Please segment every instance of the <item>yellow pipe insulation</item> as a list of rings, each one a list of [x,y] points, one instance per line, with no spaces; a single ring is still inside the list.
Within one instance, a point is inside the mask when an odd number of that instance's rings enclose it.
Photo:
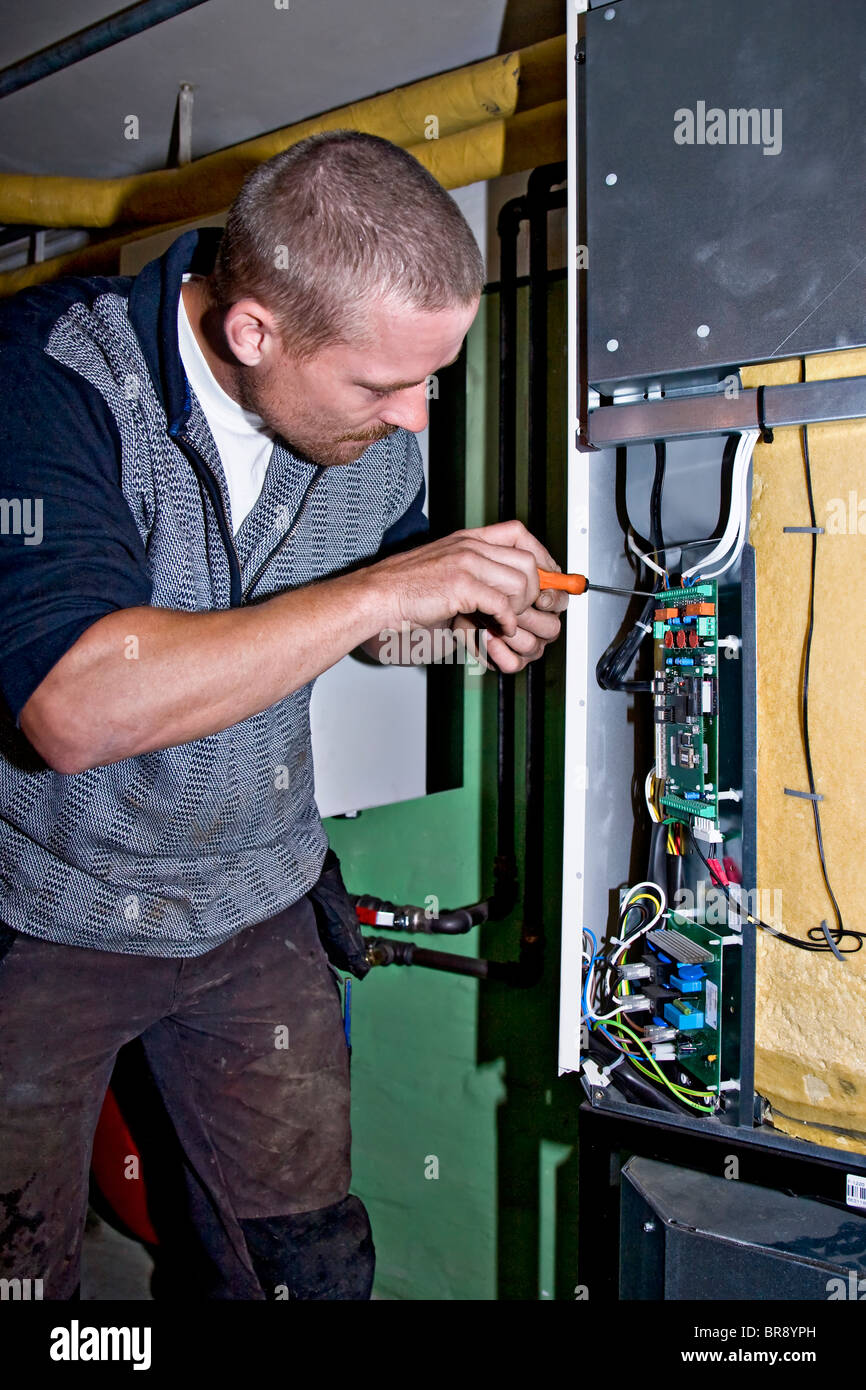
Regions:
[[[565,36],[528,47],[362,100],[203,157],[177,169],[161,170],[115,179],[78,178],[9,174],[0,179],[0,223],[58,227],[110,228],[120,224],[164,224],[200,217],[229,206],[246,174],[262,162],[313,133],[345,127],[379,135],[407,148],[424,141],[434,116],[440,139],[563,97],[565,88]]]
[[[563,159],[566,153],[566,102],[562,99],[519,114],[507,120],[495,120],[441,139],[411,146],[411,151],[445,187],[451,189]],[[116,274],[121,248],[128,243],[188,224],[188,218],[176,223],[146,228],[91,244],[77,251],[0,275],[0,297],[8,296],[22,289],[68,274]]]

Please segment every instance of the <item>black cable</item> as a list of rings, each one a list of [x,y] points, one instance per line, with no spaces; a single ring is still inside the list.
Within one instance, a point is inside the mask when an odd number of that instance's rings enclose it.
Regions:
[[[691,539],[680,542],[668,541],[658,549],[653,541],[643,538],[626,517],[625,530],[630,527],[641,550],[649,553],[650,558],[657,558],[656,549],[664,557],[663,566],[668,570],[667,555],[672,552],[714,545],[723,534],[729,518],[732,502],[732,477],[733,461],[740,438],[740,433],[733,433],[727,436],[721,460],[720,503],[719,515],[716,526],[710,536],[700,539]],[[659,531],[661,530],[659,515]]]
[[[692,828],[688,827],[692,845],[708,872],[713,883],[721,888],[729,903],[734,903],[738,915],[743,917],[747,922],[766,931],[779,939],[800,949],[813,952],[828,952],[835,954],[821,927],[810,928],[807,934],[810,939],[806,941],[788,934],[764,922],[743,909],[743,905],[732,898],[729,886],[722,882],[701,850]],[[837,950],[844,954],[851,954],[860,950],[866,937],[866,933],[842,927],[843,928],[829,930],[829,934],[835,943]],[[856,945],[845,949],[840,942],[846,937],[856,938]]]
[[[664,551],[664,542],[662,529],[661,508],[666,462],[666,446],[664,441],[655,441],[655,468],[650,501],[650,537],[653,548],[658,551]]]
[[[602,1066],[607,1066],[617,1058],[621,1059],[618,1065],[608,1074],[614,1086],[622,1092],[626,1099],[633,1103],[646,1105],[672,1113],[681,1114],[688,1113],[687,1107],[679,1102],[669,1093],[660,1089],[662,1083],[645,1079],[630,1065],[630,1061],[622,1052],[596,1031],[590,1031],[587,1054]]]
[[[837,926],[828,932],[838,946],[840,940],[847,935],[856,935],[861,938],[859,945],[851,950],[859,949],[866,934],[848,932],[845,928],[838,902],[829,880],[824,847],[820,815],[813,770],[808,719],[808,702],[811,650],[814,628],[814,606],[817,548],[817,533],[808,439],[808,427],[804,423],[802,430],[805,475],[811,527],[811,541],[809,615],[804,654],[801,697],[802,709],[803,740],[809,790],[814,820],[816,841],[824,883],[833,908]],[[824,928],[812,928],[809,933],[810,937],[816,932],[823,936]],[[805,380],[805,359],[801,359],[802,379]]]
[[[646,876],[648,881],[667,886],[667,857],[666,843],[668,831],[667,825],[660,821],[651,823],[650,836],[650,844]]]
[[[623,639],[611,643],[599,660],[596,667],[597,682],[602,689],[633,693],[647,693],[651,688],[651,682],[627,679],[644,638],[651,629],[652,617],[657,603],[654,597],[645,601],[639,617]],[[650,506],[651,547],[664,548],[661,524],[661,506],[666,464],[666,446],[664,441],[655,441],[655,467]],[[661,577],[646,567],[652,578],[646,582],[651,584],[654,595],[661,589]]]

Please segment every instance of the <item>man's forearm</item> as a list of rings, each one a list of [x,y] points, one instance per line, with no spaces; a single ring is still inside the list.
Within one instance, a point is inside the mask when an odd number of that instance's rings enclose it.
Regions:
[[[473,623],[463,615],[483,613],[495,621],[507,642],[525,645],[518,620],[538,595],[538,567],[556,562],[517,520],[454,533],[410,552],[391,555],[361,569],[289,591],[258,605],[201,613],[142,607],[112,613],[94,622],[46,676],[20,712],[21,730],[50,766],[63,773],[75,773],[132,756],[189,742],[223,731],[288,697],[370,638],[403,624],[437,634]],[[517,656],[509,669],[520,669],[526,658]]]
[[[49,673],[22,710],[20,724],[25,734],[50,765],[63,772],[76,772],[131,756],[199,739],[229,727],[273,705],[321,674],[381,627],[382,615],[375,589],[363,571],[312,584],[249,607],[201,613],[187,613],[147,607],[118,611],[95,622]]]
[[[446,658],[453,642],[454,618],[447,623],[435,626],[423,626],[405,623],[398,629],[382,629],[361,644],[361,649],[370,657],[386,665],[410,666],[430,664]]]

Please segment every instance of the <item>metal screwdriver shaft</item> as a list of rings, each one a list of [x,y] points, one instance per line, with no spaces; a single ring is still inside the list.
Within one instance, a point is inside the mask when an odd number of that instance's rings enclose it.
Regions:
[[[652,591],[643,591],[613,587],[592,583],[585,575],[546,571],[538,568],[540,588],[545,589],[555,589],[578,595],[590,590],[625,596],[637,595],[647,597],[654,597]]]

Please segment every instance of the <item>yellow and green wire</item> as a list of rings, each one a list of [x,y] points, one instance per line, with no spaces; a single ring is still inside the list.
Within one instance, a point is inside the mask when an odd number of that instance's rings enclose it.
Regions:
[[[681,1102],[704,1114],[713,1107],[708,1103],[717,1099],[715,1092],[692,1089],[674,1083],[666,1076],[643,1042],[635,1032],[617,1019],[607,1021],[606,1027],[626,1035],[643,1053],[653,1071],[650,1070],[634,1057],[630,1056],[633,1065],[640,1071],[651,1079],[660,1081],[677,1096]],[[703,1103],[688,1099],[688,1097],[700,1097]]]

